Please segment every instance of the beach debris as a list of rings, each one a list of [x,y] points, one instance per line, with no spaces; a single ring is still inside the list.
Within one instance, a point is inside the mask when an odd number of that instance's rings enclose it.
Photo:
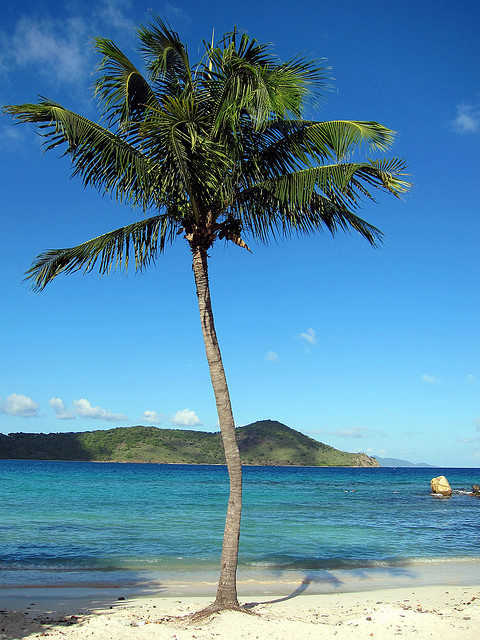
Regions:
[[[452,492],[451,486],[445,476],[441,475],[431,480],[431,490],[432,494],[442,495],[443,497],[451,496]]]

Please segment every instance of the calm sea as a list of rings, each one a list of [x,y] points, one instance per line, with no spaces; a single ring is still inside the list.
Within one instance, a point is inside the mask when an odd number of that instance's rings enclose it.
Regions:
[[[227,469],[220,466],[167,465],[1,460],[0,465],[0,587],[35,586],[114,586],[198,581],[215,575],[218,567],[228,491]],[[376,567],[400,572],[419,563],[469,563],[480,558],[480,499],[466,495],[472,484],[480,484],[480,469],[358,468],[245,467],[244,472],[244,498],[239,575],[245,579],[272,576],[282,579],[289,575],[335,575],[335,571],[367,571]],[[430,478],[444,473],[455,491],[451,499],[441,499],[430,496]]]

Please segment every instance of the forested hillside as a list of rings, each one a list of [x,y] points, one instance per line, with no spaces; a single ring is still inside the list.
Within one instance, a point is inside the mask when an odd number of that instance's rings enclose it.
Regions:
[[[204,464],[225,464],[220,434],[188,430],[161,429],[156,427],[135,426],[82,432],[40,434],[24,433],[0,434],[0,459],[64,460]],[[354,454],[341,451],[317,441],[276,421],[264,420],[237,429],[237,436],[243,464],[256,465],[347,466],[380,466],[377,461],[362,453]]]

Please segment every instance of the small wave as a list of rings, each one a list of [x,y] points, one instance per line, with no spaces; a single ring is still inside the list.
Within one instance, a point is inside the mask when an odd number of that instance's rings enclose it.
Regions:
[[[330,558],[326,559],[318,558],[286,557],[267,560],[261,560],[245,561],[241,563],[244,566],[274,570],[322,570],[326,571],[356,569],[362,569],[385,568],[390,567],[397,568],[406,567],[414,565],[430,564],[432,565],[480,562],[480,556],[463,556],[454,558],[436,557],[401,558],[397,557],[371,559],[363,558]]]

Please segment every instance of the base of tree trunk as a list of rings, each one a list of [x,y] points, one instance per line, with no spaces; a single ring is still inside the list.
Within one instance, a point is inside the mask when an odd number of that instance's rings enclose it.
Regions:
[[[252,615],[259,615],[246,606],[241,606],[238,602],[234,604],[221,604],[214,601],[213,603],[202,609],[192,614],[182,617],[185,620],[194,623],[205,619],[216,613],[219,613],[226,610],[235,611]]]

